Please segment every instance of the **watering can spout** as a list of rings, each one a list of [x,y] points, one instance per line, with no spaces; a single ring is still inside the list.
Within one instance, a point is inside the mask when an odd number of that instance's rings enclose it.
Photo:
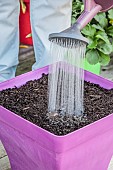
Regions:
[[[113,0],[106,0],[108,1],[102,0],[84,0],[84,10],[83,12],[77,20],[75,24],[76,26],[76,24],[80,26],[79,27],[80,30],[85,27],[98,12],[104,12],[112,8],[113,8]]]
[[[81,41],[85,43],[88,43],[88,41],[85,37],[84,38],[80,32],[80,30],[84,28],[94,17],[98,12],[104,12],[112,8],[113,8],[113,0],[106,0],[108,1],[102,0],[84,0],[84,10],[83,12],[77,20],[75,24],[69,28],[59,33],[54,33],[49,35],[49,40],[52,41],[56,42],[56,39],[58,43],[61,42],[63,42],[63,43],[60,43],[65,45],[65,42],[70,42],[70,40],[74,43],[76,43],[76,41]]]
[[[94,0],[85,0],[84,9],[84,11],[83,12],[77,20],[75,24],[75,27],[77,24],[77,28],[78,26],[80,30],[86,26],[96,14],[102,10],[102,6],[98,4],[96,4]]]

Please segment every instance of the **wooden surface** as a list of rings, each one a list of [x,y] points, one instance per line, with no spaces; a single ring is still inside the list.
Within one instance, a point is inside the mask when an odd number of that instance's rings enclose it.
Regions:
[[[0,143],[0,170],[11,170],[9,160],[4,148],[1,142]]]

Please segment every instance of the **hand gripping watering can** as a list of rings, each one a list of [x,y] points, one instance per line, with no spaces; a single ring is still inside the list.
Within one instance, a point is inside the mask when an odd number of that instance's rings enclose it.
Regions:
[[[69,46],[71,41],[71,45],[72,43],[76,43],[76,41],[83,41],[84,43],[88,43],[88,39],[82,36],[82,33],[81,35],[80,30],[88,24],[95,15],[99,12],[103,12],[107,11],[112,8],[113,8],[113,0],[84,0],[84,10],[83,12],[77,20],[75,24],[69,28],[59,33],[54,33],[49,35],[49,40],[52,41],[56,41],[56,39],[59,44],[61,43],[59,42],[63,42],[64,46],[66,41],[67,42]]]

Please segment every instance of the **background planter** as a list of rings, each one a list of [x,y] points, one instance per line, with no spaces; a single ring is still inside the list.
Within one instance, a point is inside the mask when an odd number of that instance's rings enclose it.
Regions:
[[[63,136],[58,136],[54,135],[39,127],[31,123],[16,115],[10,111],[0,106],[0,138],[2,141],[8,154],[11,164],[12,170],[32,170],[30,169],[37,170],[107,170],[110,161],[113,154],[113,114],[110,115],[98,121],[76,131],[67,135]],[[48,67],[40,69],[24,74],[13,79],[0,84],[0,90],[13,87],[16,85],[18,87],[30,80],[37,79],[41,77],[42,73],[48,73]],[[88,72],[85,72],[85,80],[98,84],[103,87],[107,89],[113,88],[113,83],[100,77]]]
[[[100,69],[101,69],[100,63],[98,63],[94,65],[89,64],[87,60],[85,58],[84,69],[93,73],[97,75],[101,74],[100,73]]]
[[[31,29],[30,18],[30,0],[24,0],[24,2],[26,6],[26,10],[25,15],[22,11],[21,4],[20,6],[20,10],[19,23],[20,37],[20,43],[29,45],[33,45],[32,37],[26,38],[27,35],[31,33]]]

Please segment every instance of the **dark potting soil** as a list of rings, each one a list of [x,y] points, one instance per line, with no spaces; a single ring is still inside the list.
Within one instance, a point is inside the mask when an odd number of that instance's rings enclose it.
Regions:
[[[71,117],[59,115],[51,116],[48,113],[48,106],[47,108],[48,100],[47,94],[48,82],[48,76],[44,74],[43,75],[39,80],[30,81],[28,82],[24,85],[19,88],[15,87],[16,88],[10,89],[11,88],[1,91],[0,92],[0,105],[4,106],[4,107],[20,116],[37,125],[57,135],[64,135],[76,130],[108,115],[112,113],[113,113],[113,89],[109,90],[107,90],[95,84],[87,82],[85,82],[84,99],[84,113],[82,118],[78,119],[74,116]]]

